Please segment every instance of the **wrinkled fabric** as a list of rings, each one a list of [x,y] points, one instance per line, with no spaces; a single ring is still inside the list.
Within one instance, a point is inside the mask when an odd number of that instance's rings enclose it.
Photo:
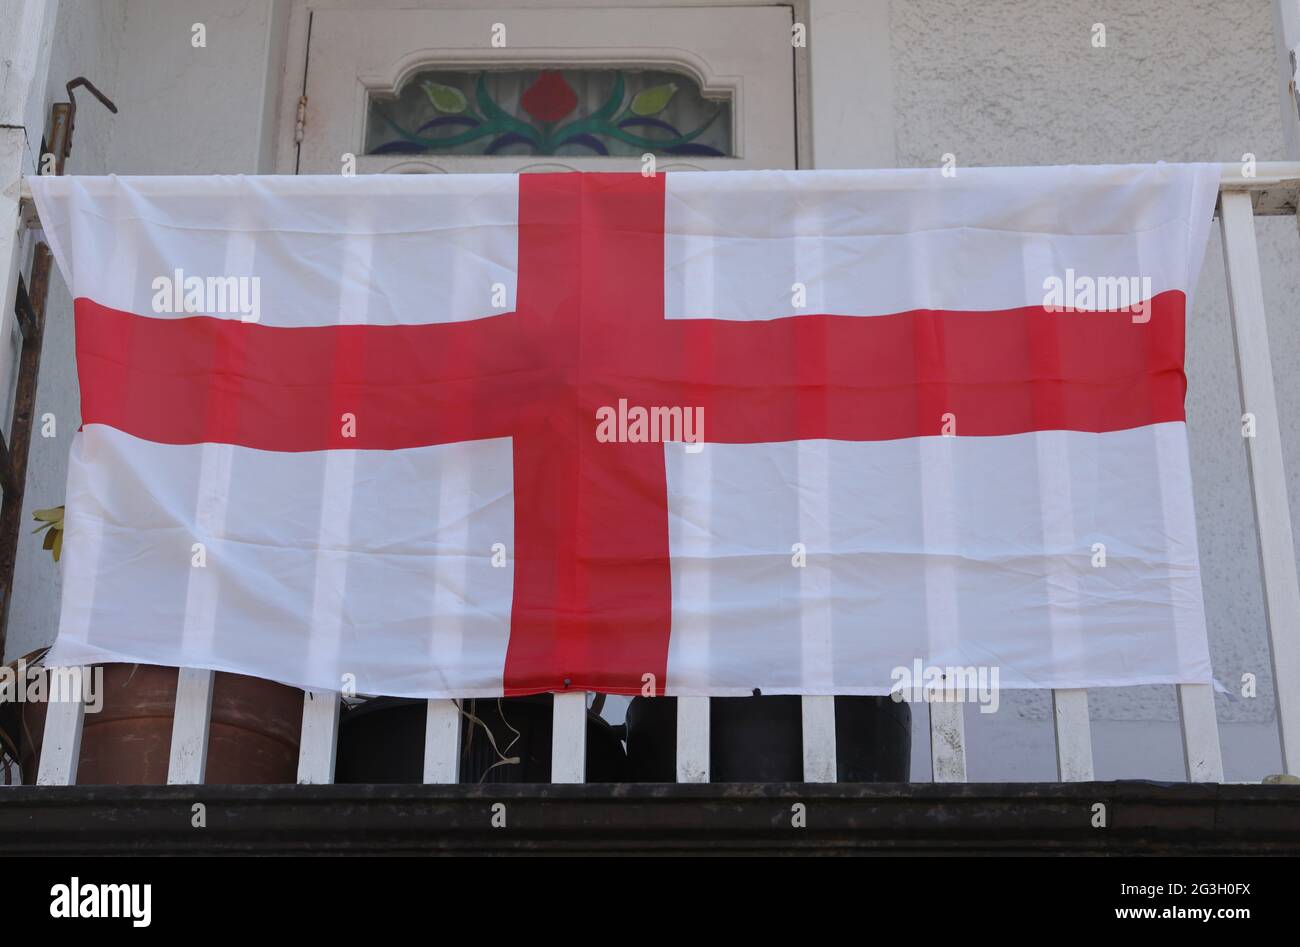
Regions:
[[[997,668],[1001,687],[1065,688],[1210,681],[1183,405],[1183,331],[1217,196],[1217,165],[909,171],[741,172],[660,175],[40,178],[31,182],[47,237],[76,300],[84,420],[69,466],[61,621],[51,663],[127,661],[235,671],[314,689],[435,698],[585,689],[632,694],[884,694],[913,666]],[[257,278],[257,317],[159,303],[158,278]],[[1069,304],[1086,281],[1141,289],[1132,314]],[[627,417],[637,407],[701,419],[697,428],[644,432]],[[1064,308],[1048,298],[1051,279],[1070,282]]]

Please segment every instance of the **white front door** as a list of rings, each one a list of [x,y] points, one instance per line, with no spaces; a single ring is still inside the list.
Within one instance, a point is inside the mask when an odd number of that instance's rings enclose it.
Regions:
[[[281,151],[281,173],[338,173],[354,157],[356,173],[557,170],[633,170],[641,167],[644,153],[654,153],[658,170],[796,167],[795,74],[791,8],[786,6],[604,9],[370,10],[329,9],[312,11],[306,53],[305,103],[297,147]],[[293,116],[298,95],[289,93],[282,114]]]

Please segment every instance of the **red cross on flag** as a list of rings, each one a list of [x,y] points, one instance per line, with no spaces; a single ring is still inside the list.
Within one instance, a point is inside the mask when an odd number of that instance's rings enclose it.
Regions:
[[[1184,326],[1217,195],[1217,165],[1072,168],[633,174],[37,178],[32,185],[49,241],[74,297],[82,426],[71,443],[57,663],[142,662],[235,671],[312,688],[415,697],[467,697],[577,689],[629,694],[887,694],[900,667],[996,667],[1002,687],[1067,688],[1210,680],[1184,416]]]

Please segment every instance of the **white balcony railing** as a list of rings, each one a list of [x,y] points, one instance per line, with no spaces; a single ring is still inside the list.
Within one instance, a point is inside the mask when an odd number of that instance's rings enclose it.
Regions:
[[[1285,773],[1300,773],[1300,594],[1254,223],[1254,215],[1295,215],[1300,185],[1300,162],[1260,163],[1251,177],[1237,163],[1223,166],[1218,207],[1243,411],[1255,415],[1257,433],[1246,441],[1262,571]],[[186,668],[179,673],[168,783],[192,784],[204,781],[213,688],[213,672]],[[1213,691],[1207,683],[1178,686],[1182,737],[1189,782],[1222,782],[1224,777]],[[307,692],[304,697],[298,783],[333,783],[341,701],[337,692]],[[1058,775],[1063,782],[1092,780],[1094,773],[1087,691],[1058,689],[1053,696]],[[38,783],[48,785],[75,784],[84,705],[65,701],[50,704],[39,766]],[[554,697],[552,783],[583,783],[586,755],[586,694],[564,692]],[[428,701],[423,773],[425,783],[457,782],[461,727],[459,711],[451,700]],[[836,781],[834,697],[803,697],[803,774],[806,782]],[[677,699],[677,782],[709,782],[709,709],[707,697]],[[964,727],[961,703],[930,704],[931,759],[934,782],[965,782],[966,776]]]

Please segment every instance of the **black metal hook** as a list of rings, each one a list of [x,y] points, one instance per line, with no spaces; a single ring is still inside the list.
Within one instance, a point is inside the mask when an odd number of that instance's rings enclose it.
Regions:
[[[70,154],[72,138],[72,131],[75,124],[76,108],[76,102],[73,93],[75,88],[84,87],[92,94],[112,113],[116,114],[118,109],[114,102],[101,92],[90,80],[83,76],[79,76],[69,81],[66,86],[68,97],[68,132],[65,138],[63,153],[62,157],[66,159]]]
[[[116,105],[106,96],[86,77],[80,76],[69,81],[66,85],[69,101],[75,113],[75,99],[73,95],[73,90],[78,87],[85,87],[107,108],[115,115],[118,111]]]

